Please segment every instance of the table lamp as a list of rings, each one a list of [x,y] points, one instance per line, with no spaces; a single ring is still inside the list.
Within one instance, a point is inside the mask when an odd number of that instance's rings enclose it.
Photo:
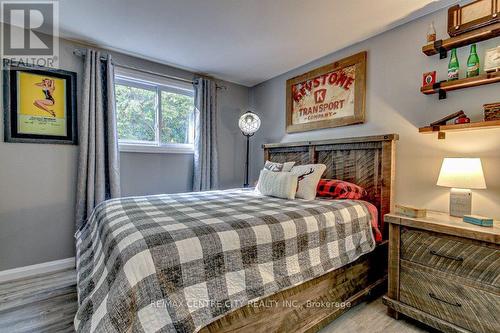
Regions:
[[[439,176],[437,182],[438,186],[450,187],[450,215],[461,217],[471,214],[471,206],[472,196],[471,189],[486,189],[486,185],[483,172],[480,158],[444,158],[442,164]]]
[[[244,187],[249,187],[249,140],[260,127],[261,123],[260,118],[254,113],[250,111],[245,112],[240,118],[238,123],[239,127],[243,134],[246,138],[246,152],[245,175],[245,180]]]

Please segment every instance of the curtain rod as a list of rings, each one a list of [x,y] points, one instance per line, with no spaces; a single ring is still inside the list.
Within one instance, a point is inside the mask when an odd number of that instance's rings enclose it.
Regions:
[[[138,68],[130,66],[117,63],[113,61],[114,66],[126,69],[128,69],[148,74],[162,77],[187,83],[196,84],[196,82],[192,80],[182,78],[165,74],[155,72]],[[75,49],[73,52],[74,55],[81,57],[85,57],[85,52],[79,49]],[[222,89],[226,90],[227,88],[226,86],[216,85],[217,90],[218,89]],[[101,56],[101,60],[107,60],[107,56]]]

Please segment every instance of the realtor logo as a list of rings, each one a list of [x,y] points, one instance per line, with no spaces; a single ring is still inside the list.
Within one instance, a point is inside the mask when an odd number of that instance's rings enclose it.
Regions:
[[[20,63],[26,65],[52,67],[57,67],[58,63],[59,44],[58,33],[58,1],[39,1],[35,2],[15,1],[1,1],[1,18],[3,23],[2,36],[2,56],[4,59],[4,64],[11,62]]]
[[[320,89],[316,91],[315,90],[314,95],[315,103],[323,103],[325,101],[326,95],[326,89]]]

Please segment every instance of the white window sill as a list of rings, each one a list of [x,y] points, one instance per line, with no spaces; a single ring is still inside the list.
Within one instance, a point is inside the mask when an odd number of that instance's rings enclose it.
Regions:
[[[176,144],[160,146],[150,145],[129,144],[125,144],[121,143],[119,146],[119,152],[146,153],[163,153],[163,154],[167,153],[172,154],[172,153],[179,154],[194,154],[194,149],[192,145],[185,145],[181,144],[175,145]]]

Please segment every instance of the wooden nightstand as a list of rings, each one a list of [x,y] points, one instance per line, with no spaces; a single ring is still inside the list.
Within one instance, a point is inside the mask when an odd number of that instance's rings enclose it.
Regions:
[[[430,211],[425,218],[411,218],[391,213],[386,215],[384,219],[389,228],[389,277],[388,294],[383,299],[388,308],[388,314],[396,318],[401,313],[427,324],[444,332],[500,332],[500,221],[495,221],[493,227],[481,227],[463,222],[460,218],[452,217],[447,214]]]

